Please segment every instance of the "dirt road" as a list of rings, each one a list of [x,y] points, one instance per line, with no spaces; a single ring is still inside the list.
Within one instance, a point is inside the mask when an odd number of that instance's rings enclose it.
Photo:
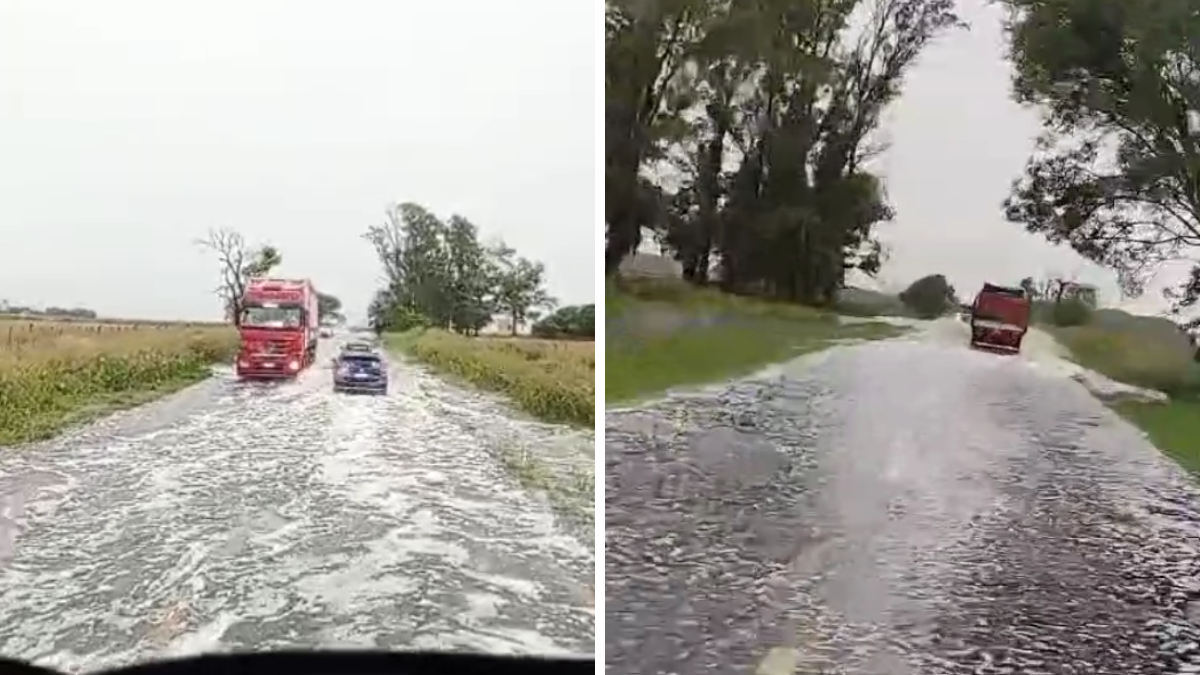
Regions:
[[[502,417],[502,409],[401,362],[392,369],[393,392],[387,397],[339,396],[330,393],[330,371],[318,365],[292,384],[243,386],[224,375],[163,401],[39,446],[0,452],[0,653],[53,666],[90,669],[163,655],[220,649],[264,649],[291,646],[369,646],[490,651],[591,653],[594,649],[593,544],[563,530],[544,502],[521,491],[487,452],[495,444],[572,445],[590,455],[590,436]]]
[[[1077,384],[1026,361],[973,352],[926,336],[838,349],[778,370],[762,379],[606,415],[606,657],[610,673],[839,673],[869,675],[923,675],[1004,673],[1122,675],[1200,671],[1200,631],[1188,618],[1190,601],[1200,596],[1200,504],[1194,483]]]

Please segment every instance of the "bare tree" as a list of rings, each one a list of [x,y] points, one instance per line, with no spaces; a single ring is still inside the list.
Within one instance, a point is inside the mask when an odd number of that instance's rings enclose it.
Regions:
[[[240,233],[229,229],[214,229],[209,231],[207,237],[196,241],[198,245],[217,254],[220,270],[220,284],[214,291],[223,303],[227,319],[237,325],[240,321],[242,307],[241,303],[250,278],[267,274],[281,262],[281,255],[274,246],[268,245],[251,248]]]

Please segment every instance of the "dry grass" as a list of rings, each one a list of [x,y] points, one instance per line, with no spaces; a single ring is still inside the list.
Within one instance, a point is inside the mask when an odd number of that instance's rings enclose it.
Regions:
[[[459,377],[482,388],[505,394],[524,410],[543,420],[593,426],[595,416],[595,350],[593,342],[544,340],[529,338],[468,338],[441,331],[425,331],[419,334],[392,335],[390,342],[437,370]]]
[[[173,390],[207,376],[210,364],[230,358],[237,350],[237,334],[228,327],[214,324],[60,321],[0,318],[0,446],[50,436],[69,423],[78,420],[82,409],[95,414],[138,399],[132,393]]]

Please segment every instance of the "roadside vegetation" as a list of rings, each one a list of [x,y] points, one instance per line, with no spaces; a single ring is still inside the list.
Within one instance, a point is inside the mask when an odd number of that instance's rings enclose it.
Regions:
[[[1180,335],[1174,323],[1165,319],[1135,316],[1116,310],[1100,310],[1097,314],[1103,313],[1104,323],[1095,319],[1084,325],[1051,328],[1051,332],[1069,351],[1077,363],[1117,381],[1162,392],[1170,398],[1165,403],[1127,399],[1109,402],[1113,409],[1147,433],[1153,443],[1189,470],[1200,473],[1200,384],[1200,366],[1193,359],[1193,352],[1186,338]]]
[[[1170,397],[1167,402],[1154,402],[1127,397],[1106,401],[1114,410],[1147,433],[1153,443],[1191,471],[1200,471],[1200,409],[1200,364],[1195,361],[1196,349],[1185,328],[1170,318],[1134,315],[1120,310],[1096,308],[1096,296],[1090,288],[1054,278],[1037,281],[1030,277],[1020,283],[1034,300],[1033,321],[1069,351],[1071,359],[1080,365],[1119,382],[1160,392]]]
[[[437,329],[418,330],[413,333],[389,336],[389,344],[413,356],[433,369],[487,390],[504,394],[524,411],[542,420],[593,427],[595,416],[595,351],[593,342],[551,340],[523,337],[484,336],[474,339]]]
[[[120,408],[131,407],[208,377],[212,364],[232,358],[237,348],[236,334],[226,326],[217,324],[102,322],[83,320],[52,320],[26,317],[0,319],[0,447],[47,438],[73,424],[84,422]]]
[[[900,335],[905,329],[883,322],[841,323],[836,312],[800,305],[724,294],[714,290],[693,287],[679,280],[611,280],[606,289],[605,402],[610,403],[628,402],[656,394],[673,387],[719,381],[751,373],[771,363],[776,363],[844,341],[876,339]]]
[[[591,428],[595,418],[594,304],[561,307],[545,288],[545,266],[523,257],[501,240],[481,243],[477,226],[458,214],[443,220],[419,204],[405,203],[389,208],[382,223],[369,228],[364,236],[378,255],[384,283],[370,302],[368,314],[371,327],[391,347],[452,378],[507,397],[514,406],[541,420]],[[498,460],[524,487],[545,493],[556,506],[574,516],[594,510],[594,464],[591,456],[575,458],[571,470],[561,470],[562,459],[538,452],[491,448]]]

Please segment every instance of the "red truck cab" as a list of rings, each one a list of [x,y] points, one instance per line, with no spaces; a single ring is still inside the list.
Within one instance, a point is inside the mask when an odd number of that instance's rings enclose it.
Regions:
[[[243,296],[237,323],[240,339],[240,348],[236,363],[236,374],[241,379],[273,379],[294,377],[315,361],[319,335],[317,293],[311,281],[257,278],[250,280]]]
[[[1030,321],[1032,304],[1023,288],[997,286],[986,282],[972,304],[971,319],[971,339],[970,344],[972,348],[1008,354],[1018,354]]]

